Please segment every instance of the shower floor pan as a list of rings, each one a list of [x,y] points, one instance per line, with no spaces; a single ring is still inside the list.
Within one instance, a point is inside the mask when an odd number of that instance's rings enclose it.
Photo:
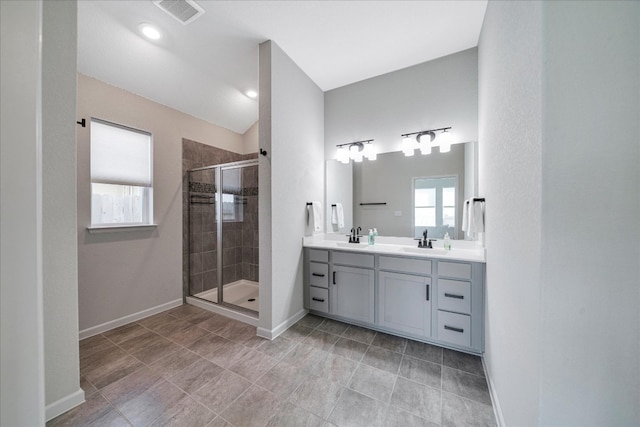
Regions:
[[[258,312],[259,310],[259,286],[258,282],[241,279],[241,280],[224,285],[224,293],[223,291],[224,302]],[[218,302],[218,289],[216,288],[199,293],[193,296],[216,303]]]

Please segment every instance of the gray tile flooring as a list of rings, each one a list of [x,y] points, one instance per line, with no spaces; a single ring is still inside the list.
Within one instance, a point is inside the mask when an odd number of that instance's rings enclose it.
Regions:
[[[309,314],[275,340],[269,341],[256,337],[254,327],[187,305],[179,307],[81,341],[80,346],[81,383],[87,402],[48,422],[48,426],[195,426],[220,427],[267,426],[339,426],[494,426],[495,422],[487,385],[479,357],[389,335]]]

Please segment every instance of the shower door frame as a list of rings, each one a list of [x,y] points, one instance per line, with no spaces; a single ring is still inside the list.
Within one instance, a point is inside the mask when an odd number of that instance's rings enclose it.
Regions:
[[[212,169],[215,169],[214,181],[216,184],[216,190],[217,202],[215,205],[215,217],[219,218],[216,224],[216,260],[217,266],[216,270],[217,282],[217,296],[218,302],[215,302],[201,298],[194,295],[188,295],[221,306],[231,308],[237,311],[244,312],[255,315],[259,312],[224,301],[223,266],[222,233],[223,220],[222,209],[222,171],[225,170],[242,168],[250,166],[258,166],[259,162],[258,159],[250,159],[241,161],[212,165],[188,170],[188,173]],[[191,285],[190,280],[191,275],[189,275],[189,294],[191,294]],[[189,235],[191,234],[191,230],[189,230]],[[189,209],[189,216],[191,214]]]

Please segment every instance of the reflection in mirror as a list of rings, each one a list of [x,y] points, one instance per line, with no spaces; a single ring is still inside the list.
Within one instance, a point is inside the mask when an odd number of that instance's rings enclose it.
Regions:
[[[353,225],[353,172],[352,163],[343,164],[335,160],[330,160],[326,162],[326,197],[325,204],[326,208],[325,217],[327,221],[326,227],[327,233],[337,233],[348,234]],[[338,203],[342,208],[342,218],[338,217]]]
[[[457,236],[456,217],[456,208],[457,176],[448,176],[450,177],[428,178],[413,178],[413,218],[414,236],[420,236],[426,230],[430,238],[443,238],[447,232],[450,236]]]
[[[334,160],[327,161],[327,204],[340,197],[344,205],[351,205],[353,210],[353,221],[345,220],[346,231],[355,226],[361,226],[364,231],[376,227],[380,236],[421,237],[423,230],[427,229],[431,238],[442,238],[447,231],[452,239],[462,239],[464,236],[460,226],[462,218],[462,206],[464,199],[473,196],[475,192],[476,172],[475,143],[453,144],[449,153],[440,153],[436,150],[429,155],[404,156],[402,152],[394,152],[379,154],[377,160],[343,165]],[[423,205],[422,193],[416,196],[416,189],[426,189],[428,184],[440,182],[440,196],[435,186],[433,196],[436,199]],[[351,185],[344,169],[337,174],[335,172],[341,165],[353,170],[352,181],[353,200],[348,201],[346,195]],[[327,227],[328,232],[335,232],[329,223]],[[446,178],[450,180],[432,181],[437,178]],[[421,208],[433,208],[433,210],[417,210]]]

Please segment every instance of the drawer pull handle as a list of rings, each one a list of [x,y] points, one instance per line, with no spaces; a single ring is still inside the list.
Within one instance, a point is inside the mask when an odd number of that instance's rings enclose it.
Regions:
[[[463,328],[459,328],[446,325],[444,325],[444,329],[447,330],[449,330],[460,333],[464,333],[464,329]]]
[[[458,299],[464,299],[464,296],[462,295],[452,294],[448,293],[444,293],[445,298],[446,297]]]
[[[426,301],[429,301],[430,296],[429,293],[430,295],[429,288],[429,284],[427,284],[426,287]]]
[[[314,301],[323,302],[325,301],[325,299],[315,298],[317,297],[312,297],[313,302]]]
[[[312,273],[312,276],[321,277],[325,277],[325,274],[317,273]]]

